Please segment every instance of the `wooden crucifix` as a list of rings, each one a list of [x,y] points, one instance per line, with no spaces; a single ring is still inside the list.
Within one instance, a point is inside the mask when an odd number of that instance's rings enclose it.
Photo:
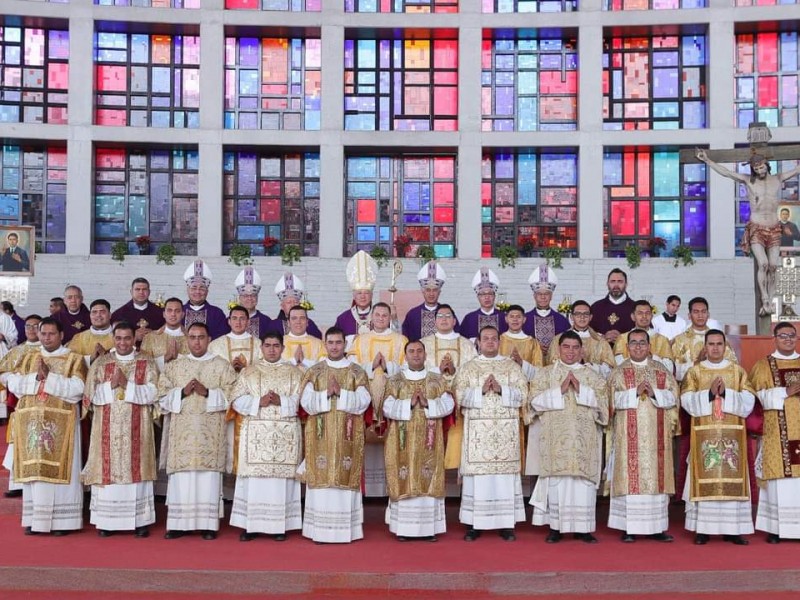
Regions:
[[[742,241],[742,249],[753,256],[757,266],[757,280],[760,304],[759,315],[764,316],[773,312],[772,299],[775,293],[775,273],[780,264],[780,244],[783,227],[778,216],[781,190],[784,182],[800,173],[800,164],[791,170],[774,175],[770,173],[769,160],[783,160],[800,159],[800,145],[767,146],[772,134],[764,122],[750,123],[748,131],[749,148],[725,150],[682,150],[680,156],[681,162],[702,162],[721,175],[745,185],[750,206],[750,219],[746,226]],[[719,164],[721,162],[736,162],[749,163],[751,171],[749,175],[734,172]]]

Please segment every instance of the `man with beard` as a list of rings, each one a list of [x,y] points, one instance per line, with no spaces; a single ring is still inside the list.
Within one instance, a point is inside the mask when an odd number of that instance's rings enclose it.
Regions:
[[[764,156],[754,153],[749,160],[750,175],[733,172],[710,159],[706,150],[699,148],[696,152],[697,158],[719,174],[742,184],[746,187],[750,210],[750,219],[746,226],[741,245],[745,254],[752,253],[757,265],[757,281],[761,304],[760,314],[765,315],[773,312],[771,300],[774,295],[775,285],[775,273],[780,263],[780,251],[781,237],[783,229],[778,218],[778,210],[782,183],[800,174],[800,163],[793,169],[774,175],[770,174],[770,164]]]
[[[614,268],[609,273],[607,280],[608,295],[590,305],[593,316],[593,329],[604,336],[609,343],[613,345],[620,334],[629,331],[635,326],[631,315],[634,311],[634,301],[626,294],[627,282],[627,275],[622,269]]]

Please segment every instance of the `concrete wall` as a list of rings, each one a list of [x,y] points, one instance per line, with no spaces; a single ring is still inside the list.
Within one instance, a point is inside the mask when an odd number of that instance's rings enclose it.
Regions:
[[[753,272],[751,260],[742,258],[727,260],[698,259],[695,266],[673,268],[671,259],[643,259],[640,268],[629,270],[622,259],[583,260],[566,258],[563,269],[557,271],[559,283],[554,295],[554,305],[565,296],[593,301],[605,295],[607,272],[617,266],[629,273],[629,290],[634,300],[648,294],[660,308],[669,294],[676,293],[684,299],[681,315],[689,309],[686,304],[692,296],[703,295],[709,300],[712,316],[725,324],[746,324],[750,333],[755,333]],[[153,300],[160,293],[165,298],[173,295],[186,299],[182,276],[191,259],[177,256],[174,266],[156,265],[153,256],[128,256],[122,265],[104,256],[79,257],[75,256],[43,255],[36,258],[36,276],[31,280],[29,306],[19,308],[19,313],[46,312],[50,297],[61,295],[66,284],[76,284],[82,287],[87,302],[100,297],[107,299],[114,308],[129,300],[130,281],[138,275],[150,279]],[[477,300],[470,286],[471,279],[480,266],[487,264],[496,272],[509,302],[520,303],[529,310],[533,304],[527,278],[542,259],[518,259],[516,268],[499,269],[496,260],[450,260],[442,262],[448,277],[441,300],[452,304],[459,316],[477,308]],[[345,278],[346,259],[304,258],[290,270],[304,281],[310,301],[316,306],[311,316],[322,328],[332,325],[338,313],[349,307],[351,294]],[[220,257],[207,259],[214,278],[208,300],[224,309],[234,293],[233,281],[241,269]],[[274,316],[278,304],[273,291],[275,283],[288,268],[281,265],[280,258],[256,258],[254,266],[262,277],[263,285],[259,306],[267,315]],[[419,290],[415,275],[420,267],[418,260],[407,259],[396,286],[401,290]],[[391,269],[387,266],[380,270],[376,291],[389,288]]]

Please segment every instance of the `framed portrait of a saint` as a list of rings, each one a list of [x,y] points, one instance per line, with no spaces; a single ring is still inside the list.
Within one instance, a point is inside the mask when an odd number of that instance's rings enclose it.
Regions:
[[[34,226],[0,225],[0,276],[22,276],[29,277],[34,275],[35,247],[35,230]]]
[[[779,224],[781,228],[781,242],[780,240],[781,251],[796,253],[800,251],[800,202],[783,202],[779,205],[778,212]]]

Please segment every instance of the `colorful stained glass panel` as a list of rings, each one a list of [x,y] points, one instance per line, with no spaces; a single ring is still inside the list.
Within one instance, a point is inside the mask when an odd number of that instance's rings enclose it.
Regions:
[[[572,12],[577,10],[578,0],[482,0],[482,13],[523,13],[546,12]]]
[[[344,0],[345,12],[378,13],[458,13],[459,0]]]
[[[225,8],[233,10],[253,10],[276,11],[307,12],[317,12],[321,11],[321,5],[323,0],[225,0]]]

